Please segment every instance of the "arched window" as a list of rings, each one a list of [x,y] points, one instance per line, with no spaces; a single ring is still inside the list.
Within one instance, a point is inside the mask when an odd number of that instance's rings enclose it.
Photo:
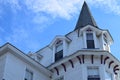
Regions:
[[[61,59],[62,57],[63,59],[63,44],[62,40],[61,40],[57,41],[57,43],[55,45],[55,61],[57,61]]]

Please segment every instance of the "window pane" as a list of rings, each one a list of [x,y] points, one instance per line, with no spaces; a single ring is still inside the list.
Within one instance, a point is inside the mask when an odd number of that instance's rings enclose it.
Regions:
[[[54,80],[64,80],[64,77],[60,77],[56,79]]]
[[[56,46],[56,52],[58,52],[62,50],[63,48],[63,44],[62,43]]]
[[[63,42],[62,41],[58,41],[56,44],[56,46],[55,50],[56,48],[55,53],[55,61],[57,61],[61,59],[62,57],[63,59]]]
[[[62,57],[63,59],[63,50],[60,51],[56,53],[55,54],[55,61],[57,61],[61,59]]]
[[[97,67],[88,67],[88,80],[100,80],[99,73],[99,68]]]
[[[33,78],[33,73],[31,71],[27,70],[26,69],[25,80],[32,80]]]
[[[87,35],[87,40],[93,40],[93,33],[87,33],[87,34],[86,37]]]
[[[95,48],[94,44],[93,33],[87,33],[86,36],[87,42],[86,40],[87,44],[87,48],[89,49],[91,49]]]
[[[97,67],[91,67],[93,68],[88,68],[88,75],[99,75],[99,71]]]
[[[104,42],[107,43],[108,43],[107,38],[104,37]]]
[[[100,80],[100,78],[88,78],[88,80]]]
[[[87,47],[88,49],[92,49],[95,48],[94,44],[94,40],[87,40]]]

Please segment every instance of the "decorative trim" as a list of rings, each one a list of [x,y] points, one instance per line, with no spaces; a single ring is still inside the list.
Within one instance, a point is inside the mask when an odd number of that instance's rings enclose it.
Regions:
[[[117,75],[117,72],[115,72],[120,70],[120,68],[119,70],[118,68],[114,70],[115,75]]]
[[[94,55],[91,55],[91,62],[93,65],[94,61]]]
[[[104,65],[106,62],[109,58],[110,57],[106,57],[104,60]]]
[[[60,64],[63,66],[65,73],[66,71],[66,67],[64,63]]]
[[[69,60],[69,61],[71,64],[72,68],[74,68],[74,65],[72,60]]]
[[[101,65],[103,62],[103,55],[101,55]]]
[[[116,71],[120,69],[116,68],[120,66],[119,65],[115,65],[117,66],[114,66],[113,70],[115,74],[116,76],[117,74],[117,72]]]
[[[116,75],[117,75],[117,72],[113,73]]]
[[[78,55],[77,58],[79,61],[81,65],[81,62],[82,64],[81,59]]]
[[[120,69],[119,69],[118,68],[114,70],[114,72],[118,70],[119,70],[120,70]]]
[[[90,27],[85,31],[90,32],[92,31]]]
[[[118,66],[119,68],[119,65],[116,65],[116,67],[115,65],[113,69],[115,70]]]
[[[82,61],[84,65],[84,55],[82,55]]]
[[[114,63],[114,61],[111,61],[109,64],[109,68],[110,68],[112,63]]]
[[[56,70],[57,74],[58,75],[59,75],[59,71],[57,67],[53,68]]]

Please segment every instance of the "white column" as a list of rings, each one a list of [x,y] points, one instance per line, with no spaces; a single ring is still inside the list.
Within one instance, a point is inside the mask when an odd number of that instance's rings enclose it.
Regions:
[[[102,31],[101,40],[102,46],[102,50],[104,50],[104,41],[103,37],[103,33]]]
[[[67,41],[63,40],[63,57],[66,56],[66,42]]]
[[[110,44],[109,43],[108,48],[109,52],[111,52],[110,48]]]
[[[98,43],[97,42],[96,34],[97,33],[93,32],[93,36],[95,48],[99,48],[97,46]]]
[[[83,32],[83,41],[84,45],[83,43],[83,48],[87,48],[86,37],[86,32]]]
[[[82,74],[82,79],[80,80],[87,80],[88,75],[87,70],[87,66],[84,64],[80,65],[82,66],[82,72],[81,76]]]
[[[53,53],[52,59],[53,57],[53,62],[55,62],[55,44],[53,47],[53,52],[52,55]]]
[[[105,80],[105,67],[102,63],[100,67],[99,67],[100,79],[101,80]]]

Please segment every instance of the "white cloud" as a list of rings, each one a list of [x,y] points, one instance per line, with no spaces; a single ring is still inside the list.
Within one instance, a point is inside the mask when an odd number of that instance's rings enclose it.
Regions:
[[[35,31],[40,32],[41,32],[46,28],[44,27],[48,27],[46,26],[51,22],[49,18],[45,16],[42,15],[42,16],[38,14],[38,15],[35,16],[32,21],[33,21],[33,23],[40,25],[38,26],[34,26]],[[46,25],[46,23],[47,23],[47,24]]]
[[[61,17],[59,18],[69,19],[79,11],[81,6],[82,5],[84,0],[23,0],[25,1],[17,0],[0,0],[0,3],[3,3],[7,5],[8,4],[10,4],[14,11],[14,9],[19,9],[23,10],[21,9],[22,7],[20,6],[24,5],[28,8],[26,9],[28,9],[37,14],[42,12],[47,14],[51,16],[53,17],[51,18]],[[120,5],[117,3],[120,3],[120,0],[86,0],[88,3],[92,4],[92,7],[96,7],[101,8],[105,11],[108,12],[114,12],[112,13],[116,14],[120,15]],[[21,5],[20,5],[20,1],[23,4]]]
[[[31,10],[36,13],[44,12],[52,16],[53,17],[60,17],[65,19],[69,19],[78,12],[84,0],[43,0],[45,1],[41,0],[35,0],[37,1],[31,0],[26,0],[26,2],[25,2],[27,6],[27,8]],[[92,4],[92,7],[102,8],[102,10],[104,10],[106,12],[114,12],[112,13],[116,14],[120,15],[120,5],[118,4],[120,1],[118,0],[87,0],[88,3]]]
[[[19,0],[0,0],[0,5],[10,5],[11,8],[13,12],[16,12],[16,10],[21,10],[21,7],[19,3]]]
[[[36,13],[43,12],[48,14],[52,16],[53,17],[59,17],[67,19],[70,19],[74,13],[75,13],[79,10],[78,5],[81,5],[83,2],[83,0],[35,0],[37,1],[33,0],[26,0],[26,4],[28,8],[29,9]]]
[[[37,14],[41,13],[45,13],[49,15],[53,18],[60,17],[60,18],[69,19],[73,17],[73,15],[74,15],[79,12],[79,11],[84,0],[26,0],[22,1],[22,3],[21,0],[0,0],[0,3],[3,3],[7,5],[8,4],[10,4],[14,11],[14,9],[17,10],[15,9],[23,10],[21,9],[23,5],[25,5],[27,9],[31,10],[33,13]],[[112,13],[116,14],[120,15],[120,5],[118,4],[120,1],[120,0],[86,0],[90,5],[91,3],[93,8],[94,7],[100,8],[105,11],[108,12],[114,12]],[[21,3],[21,4],[20,6],[20,1]],[[44,18],[42,17],[41,17],[42,19]],[[42,21],[38,22],[41,23],[41,22]],[[33,19],[35,19],[34,17]]]
[[[119,5],[120,1],[120,0],[86,0],[91,4],[92,4],[93,7],[97,7],[102,9],[103,10],[108,13],[111,12],[120,16],[120,3]]]
[[[16,9],[23,10],[25,9],[23,8],[26,8],[31,11],[31,12],[35,14],[30,16],[33,16],[31,21],[35,24],[41,25],[37,27],[36,28],[35,26],[36,30],[42,31],[46,26],[40,24],[46,23],[48,24],[53,22],[49,22],[53,20],[50,19],[53,19],[57,17],[65,19],[67,19],[67,20],[72,18],[74,14],[75,16],[77,12],[78,14],[79,12],[84,0],[23,0],[25,1],[17,0],[0,0],[0,4],[6,4],[6,5],[10,4],[12,9],[14,10],[12,11],[16,11]],[[114,12],[112,13],[120,15],[120,5],[118,4],[120,1],[120,0],[86,0],[87,2],[88,3],[92,5],[92,7],[95,7],[100,8],[105,11],[108,12]],[[3,14],[2,10],[0,9],[0,17],[2,17],[1,14]],[[50,16],[42,15],[40,14],[44,14],[44,13]],[[25,7],[22,6],[24,5]],[[19,30],[18,32],[20,32]]]
[[[58,17],[61,18],[68,20],[72,18],[76,13],[78,14],[80,10],[84,0],[0,0],[0,5],[2,4],[9,5],[7,4],[11,5],[11,9],[16,12],[16,10],[24,10],[22,11],[29,9],[31,14],[32,13],[34,13],[34,15],[29,15],[33,17],[31,18],[33,19],[29,18],[31,19],[27,22],[31,21],[35,24],[37,24],[37,27],[36,25],[31,28],[28,28],[32,31],[31,32],[35,30],[40,32],[43,31],[44,28],[46,28],[46,26],[43,26],[52,23],[51,21]],[[33,48],[37,46],[35,45],[39,46],[37,41],[35,42],[35,40],[33,39],[29,40],[32,34],[32,37],[34,33],[31,33],[31,34],[27,31],[25,27],[19,27],[18,27],[14,26],[10,34],[6,37],[6,40],[11,42],[14,43],[22,43],[22,42],[27,44],[28,46],[26,47],[31,47]],[[92,7],[95,7],[100,8],[105,11],[108,12],[112,12],[112,13],[120,15],[120,0],[86,0],[89,5],[90,3]],[[5,11],[0,9],[0,17],[2,17],[1,14],[5,14],[2,12]],[[4,29],[0,28],[0,31],[3,32],[4,32]],[[29,16],[25,17],[25,18],[29,17]],[[25,11],[28,13],[29,14],[29,12]],[[45,12],[45,15],[41,15],[44,14]],[[22,25],[26,25],[26,22],[25,24]],[[43,24],[45,24],[44,25],[40,25]],[[14,20],[13,23],[15,22]],[[32,44],[33,41],[34,43]],[[28,45],[30,44],[31,46]],[[0,7],[1,9],[1,5]],[[47,17],[46,15],[47,13]],[[19,26],[19,24],[17,25]]]
[[[79,14],[79,12],[83,3],[84,0],[0,0],[0,19],[4,18],[4,16],[2,16],[5,12],[4,8],[1,7],[1,5],[9,5],[11,10],[17,13],[17,10],[21,10],[21,12],[23,11],[22,15],[24,15],[24,12],[25,11],[29,14],[25,14],[26,15],[28,15],[23,19],[27,19],[22,22],[19,22],[24,24],[17,24],[20,23],[15,21],[21,21],[16,19],[20,19],[16,17],[21,17],[18,15],[19,16],[15,16],[15,20],[13,19],[11,19],[13,23],[9,26],[10,30],[11,31],[6,33],[6,31],[1,27],[0,26],[0,31],[3,35],[4,33],[7,34],[0,39],[0,44],[5,42],[8,41],[12,43],[13,44],[15,44],[20,47],[22,46],[22,49],[26,51],[27,52],[28,50],[35,51],[42,45],[42,41],[40,42],[40,35],[35,35],[38,34],[40,32],[44,31],[44,30],[48,25],[54,23],[51,21],[53,21],[57,18],[62,18],[68,20],[75,16],[73,15]],[[89,5],[90,3],[90,6],[100,8],[106,12],[112,12],[112,13],[120,15],[120,0],[86,0]],[[37,25],[34,25],[28,24],[31,22]],[[29,12],[27,12],[27,11],[31,11]],[[11,28],[12,25],[12,30]],[[7,14],[9,14],[8,12]],[[23,22],[25,21],[27,22]],[[25,10],[28,10],[26,11]],[[31,18],[28,18],[29,17]],[[23,26],[20,26],[21,25]]]
[[[16,27],[12,28],[11,34],[8,36],[6,38],[7,41],[15,43],[18,43],[27,39],[29,35],[27,31],[23,28],[22,27],[20,28],[21,27],[14,28]]]
[[[0,4],[6,4],[6,5],[10,4],[14,12],[17,9],[21,10],[25,10],[23,9],[26,8],[31,11],[31,12],[35,14],[36,15],[32,15],[30,16],[34,16],[31,21],[35,24],[37,24],[41,26],[34,26],[33,28],[41,32],[42,30],[43,32],[43,30],[47,25],[48,24],[53,22],[49,22],[53,20],[50,19],[53,19],[57,17],[65,19],[71,19],[76,13],[80,13],[79,12],[84,0],[23,0],[25,1],[17,0],[0,0]],[[116,14],[120,15],[120,5],[118,4],[120,1],[120,0],[86,0],[88,4],[91,4],[93,8],[94,7],[100,8],[107,12],[112,12]],[[19,36],[22,37],[21,33],[22,34],[27,34],[22,36],[25,37],[24,36],[28,35],[25,29],[22,28],[20,31],[20,28],[17,32],[16,28],[14,31],[13,29],[13,33],[11,37],[11,38],[16,41],[18,41],[14,39],[18,37],[17,35],[21,35]],[[44,14],[44,13],[49,15],[50,16],[42,15],[40,14]],[[44,24],[42,23],[48,23],[46,24],[45,24],[46,26],[40,24]],[[0,9],[0,13],[4,13],[1,11]],[[25,7],[22,6],[25,5]],[[2,30],[1,28],[0,30]]]
[[[48,22],[49,20],[49,18],[45,16],[39,14],[37,15],[33,18],[33,22],[39,24],[43,24],[44,22]]]

